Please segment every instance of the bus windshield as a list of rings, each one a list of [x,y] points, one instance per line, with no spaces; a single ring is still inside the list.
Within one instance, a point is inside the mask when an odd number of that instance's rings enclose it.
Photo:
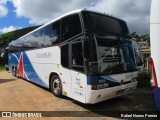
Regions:
[[[123,63],[124,65],[122,57],[122,52],[121,48],[122,49],[120,45],[116,39],[106,38],[104,38],[96,37],[97,43],[97,55],[99,63],[99,71],[102,75],[103,73],[106,74],[110,74],[122,72],[123,68]]]
[[[91,66],[93,70],[94,68],[94,71],[91,71],[95,74],[102,74],[106,75],[117,74],[128,72],[131,72],[136,70],[134,59],[133,49],[132,46],[131,41],[121,37],[117,38],[118,37],[111,37],[94,37],[96,38],[97,50],[96,48],[97,57],[97,61],[95,61],[89,62],[90,68]]]
[[[85,11],[82,12],[82,13],[85,29],[86,29],[99,32],[104,32],[108,34],[117,35],[127,35],[129,34],[129,30],[127,26],[126,22],[116,18],[114,18],[110,16],[105,15],[91,12]]]
[[[84,29],[90,33],[95,37],[91,37],[89,41],[90,45],[93,45],[92,42],[95,41],[95,47],[93,47],[97,50],[92,50],[90,53],[92,54],[92,58],[90,58],[89,65],[89,73],[94,74],[105,74],[103,75],[118,74],[123,73],[136,71],[134,56],[134,53],[131,39],[127,36],[129,36],[129,30],[125,21],[106,15],[87,11],[83,11],[82,13],[84,25]]]

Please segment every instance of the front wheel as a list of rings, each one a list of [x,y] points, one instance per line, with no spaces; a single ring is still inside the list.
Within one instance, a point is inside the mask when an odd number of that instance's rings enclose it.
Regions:
[[[59,77],[57,76],[53,76],[51,79],[51,91],[54,95],[58,97],[62,97],[62,85]]]

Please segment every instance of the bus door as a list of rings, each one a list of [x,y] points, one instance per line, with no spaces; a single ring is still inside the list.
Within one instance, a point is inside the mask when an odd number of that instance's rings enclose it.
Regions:
[[[86,76],[84,72],[83,50],[83,45],[81,40],[78,41],[72,42],[71,43],[71,52],[70,50],[71,55],[70,60],[71,58],[71,69],[72,85],[72,90],[73,98],[84,103],[85,101],[85,92],[86,82],[87,84],[86,80],[87,80]]]
[[[63,87],[63,95],[67,96],[72,98],[72,80],[71,76],[70,63],[70,57],[71,55],[69,54],[71,50],[70,49],[70,45],[71,47],[70,43],[68,43],[61,46],[61,62],[62,66],[63,66],[61,75]]]

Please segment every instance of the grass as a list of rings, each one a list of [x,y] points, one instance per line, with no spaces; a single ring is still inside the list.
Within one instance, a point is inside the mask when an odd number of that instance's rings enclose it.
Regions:
[[[5,70],[5,67],[4,66],[0,66],[0,71]]]

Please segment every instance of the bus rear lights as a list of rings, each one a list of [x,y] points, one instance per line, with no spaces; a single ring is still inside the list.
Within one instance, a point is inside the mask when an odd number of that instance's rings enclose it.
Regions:
[[[105,84],[92,85],[92,90],[96,90],[103,89],[109,87],[109,84],[107,83],[103,83]]]
[[[156,74],[153,60],[154,59],[150,58],[151,72],[151,80],[150,81],[152,89],[153,88],[157,88],[158,86]]]
[[[105,88],[109,87],[109,84],[107,83],[102,84],[104,85],[104,89]]]
[[[155,84],[154,79],[152,79],[151,78],[150,83],[152,87],[156,85]]]

